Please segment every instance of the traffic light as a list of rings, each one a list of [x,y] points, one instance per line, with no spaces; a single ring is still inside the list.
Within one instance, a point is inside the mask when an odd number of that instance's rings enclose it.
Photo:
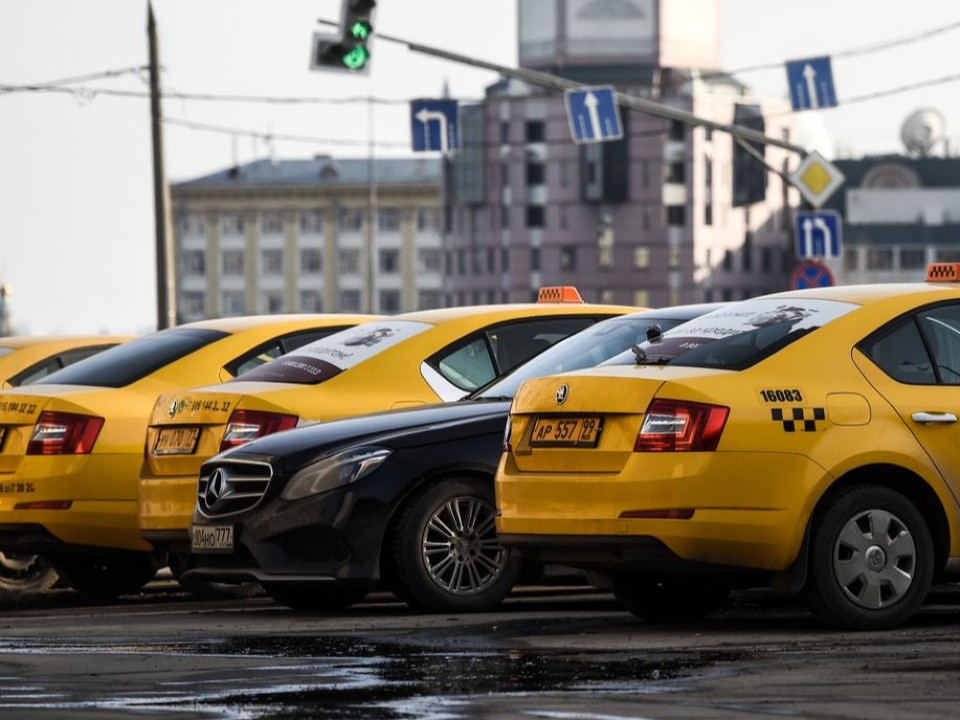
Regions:
[[[370,54],[369,43],[373,30],[372,17],[377,0],[345,0],[340,36],[326,36],[318,33],[314,35],[313,55],[311,65],[311,69],[323,69],[342,70],[350,72],[366,72],[369,68]]]

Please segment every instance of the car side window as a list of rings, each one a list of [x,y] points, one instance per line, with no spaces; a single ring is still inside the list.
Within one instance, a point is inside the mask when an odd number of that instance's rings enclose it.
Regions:
[[[347,328],[349,326],[332,326],[304,331],[300,331],[270,340],[252,349],[225,365],[226,370],[233,376],[237,377],[282,355],[293,351],[305,345]]]
[[[557,342],[595,323],[597,318],[586,316],[539,318],[510,322],[488,328],[486,332],[495,356],[499,374],[503,374],[525,362]]]
[[[474,390],[493,380],[497,375],[486,341],[483,337],[477,337],[464,344],[460,345],[444,356],[437,358],[437,367],[442,376],[462,390]]]
[[[914,318],[909,317],[900,321],[883,334],[867,343],[863,349],[866,355],[889,376],[898,382],[909,384],[937,384],[937,377]]]
[[[935,370],[941,383],[949,385],[960,385],[960,305],[949,305],[935,308],[925,312],[918,314],[918,321],[935,361]]]

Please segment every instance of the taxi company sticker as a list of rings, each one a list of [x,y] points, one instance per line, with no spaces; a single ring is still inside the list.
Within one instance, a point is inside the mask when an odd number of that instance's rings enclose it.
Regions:
[[[0,494],[12,494],[35,493],[36,491],[34,483],[9,482],[7,483],[0,483]]]
[[[186,412],[190,413],[205,412],[209,412],[225,414],[229,411],[232,405],[232,401],[226,401],[192,399],[186,398],[187,399],[174,400],[170,402],[167,413],[170,418],[174,418],[177,415]]]
[[[25,414],[33,414],[37,409],[37,405],[34,403],[29,403],[14,401],[4,401],[0,403],[0,412],[18,413]]]
[[[820,407],[806,408],[795,407],[791,408],[771,408],[771,419],[782,424],[783,430],[788,433],[797,432],[816,432],[824,429],[825,419],[825,408]]]

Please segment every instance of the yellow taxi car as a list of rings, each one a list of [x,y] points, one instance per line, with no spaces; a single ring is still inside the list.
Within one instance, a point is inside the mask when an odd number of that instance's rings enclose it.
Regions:
[[[596,369],[528,381],[515,398],[496,483],[499,539],[529,557],[594,570],[607,576],[619,601],[635,614],[651,621],[700,617],[722,605],[731,587],[764,584],[788,592],[804,591],[812,610],[832,624],[861,629],[889,628],[905,621],[916,612],[934,579],[960,570],[960,265],[932,266],[926,283],[853,286],[789,292],[742,301],[673,329]]]
[[[0,338],[0,388],[7,388],[30,384],[66,366],[114,346],[132,338],[124,336],[89,335],[85,336],[12,336]],[[43,558],[32,554],[12,554],[0,552],[0,589],[21,592],[46,590],[54,584],[57,577],[56,573]]]
[[[202,463],[219,452],[282,429],[359,414],[458,399],[493,380],[559,340],[605,318],[637,310],[629,307],[583,303],[574,288],[544,288],[537,303],[479,306],[411,312],[375,322],[319,340],[225,385],[177,392],[162,396],[155,406],[147,435],[147,457],[140,483],[140,525],[144,539],[175,554],[189,551],[189,526],[197,498],[197,477]]]
[[[130,339],[130,336],[80,335],[76,336],[13,336],[0,338],[0,388],[7,388],[30,384],[62,368]]]
[[[0,390],[0,552],[44,555],[67,583],[86,594],[107,596],[138,589],[156,569],[151,547],[140,538],[137,522],[137,483],[144,454],[144,437],[151,408],[159,394],[198,383],[225,381],[303,344],[366,320],[368,316],[324,315],[295,315],[220,319],[192,323],[137,338],[65,368],[28,387]]]

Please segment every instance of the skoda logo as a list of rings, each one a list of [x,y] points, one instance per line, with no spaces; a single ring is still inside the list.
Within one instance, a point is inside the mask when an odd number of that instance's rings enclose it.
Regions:
[[[177,411],[177,401],[173,400],[170,404],[168,408],[168,417],[174,417]]]
[[[568,396],[569,392],[569,386],[566,384],[562,384],[557,389],[555,398],[558,405],[562,405],[566,400]]]
[[[210,477],[204,494],[204,498],[208,507],[213,505],[221,498],[225,495],[228,490],[228,475],[226,470],[222,468],[217,468]]]

